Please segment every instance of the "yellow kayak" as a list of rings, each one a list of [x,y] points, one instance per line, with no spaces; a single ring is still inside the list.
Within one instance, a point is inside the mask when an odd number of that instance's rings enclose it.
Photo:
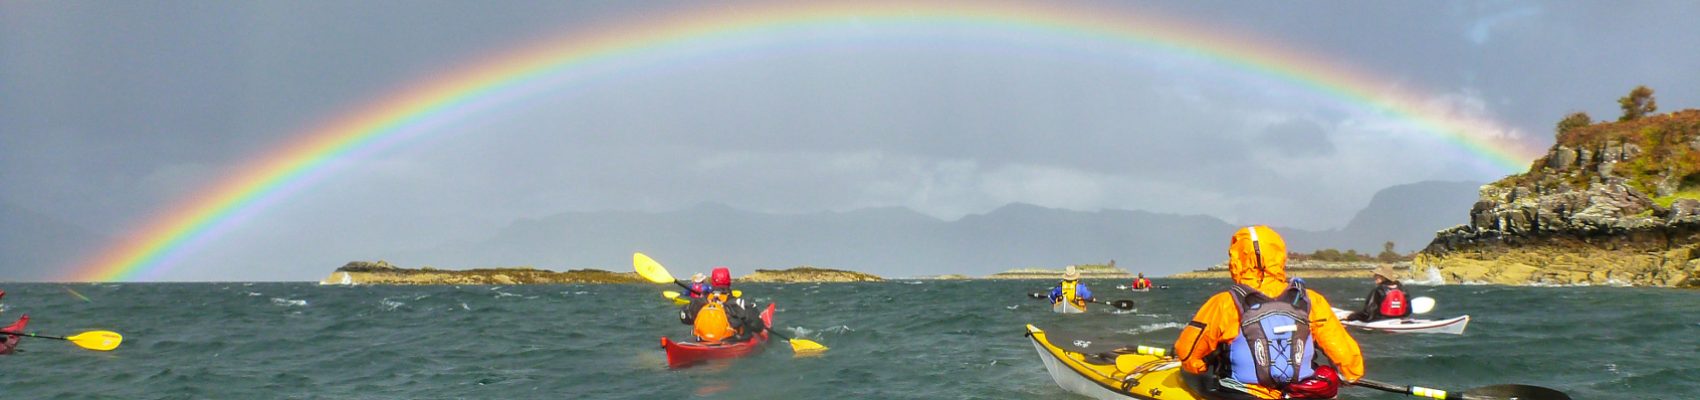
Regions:
[[[1056,338],[1068,341],[1062,345],[1053,344],[1045,331],[1029,324],[1027,330],[1041,359],[1054,381],[1063,389],[1084,396],[1099,399],[1179,400],[1202,399],[1187,391],[1180,372],[1178,361],[1161,355],[1162,350],[1111,343],[1100,343],[1094,338]],[[1152,353],[1160,355],[1139,354]]]

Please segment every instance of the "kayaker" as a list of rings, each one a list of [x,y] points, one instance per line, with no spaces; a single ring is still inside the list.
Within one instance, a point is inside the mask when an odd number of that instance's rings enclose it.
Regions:
[[[1390,266],[1382,265],[1374,271],[1375,288],[1367,295],[1362,309],[1349,315],[1345,320],[1370,322],[1389,319],[1399,319],[1408,318],[1412,313],[1407,294],[1402,288],[1401,283],[1396,279],[1396,275]]]
[[[711,271],[709,292],[701,298],[693,299],[681,309],[680,317],[682,323],[693,326],[693,332],[699,342],[741,342],[747,340],[755,334],[766,328],[760,319],[753,304],[747,302],[740,297],[735,296],[731,288],[731,280],[729,269],[725,267],[716,267]]]
[[[1133,281],[1130,286],[1131,289],[1137,290],[1144,289],[1148,289],[1152,288],[1152,284],[1150,280],[1144,277],[1143,272],[1137,274],[1137,277]]]
[[[692,275],[692,283],[689,285],[688,296],[693,299],[702,297],[711,291],[713,287],[705,280],[707,279],[705,275],[699,272]]]
[[[1079,274],[1076,266],[1070,265],[1065,268],[1061,281],[1057,287],[1053,287],[1048,297],[1053,305],[1066,300],[1077,309],[1085,310],[1087,303],[1095,300],[1092,293],[1083,282],[1078,282]]]
[[[1306,288],[1300,279],[1288,280],[1285,270],[1287,250],[1281,236],[1267,226],[1258,225],[1237,230],[1230,240],[1228,265],[1235,285],[1211,297],[1183,329],[1175,344],[1185,379],[1194,392],[1207,398],[1223,399],[1333,398],[1342,380],[1355,382],[1364,375],[1364,363],[1358,345],[1336,318],[1328,302],[1321,294]],[[1334,366],[1317,365],[1315,357],[1318,346]]]

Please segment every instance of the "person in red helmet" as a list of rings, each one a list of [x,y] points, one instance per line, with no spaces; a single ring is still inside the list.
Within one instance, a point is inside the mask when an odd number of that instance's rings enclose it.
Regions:
[[[699,342],[726,342],[733,343],[745,341],[767,328],[759,318],[754,305],[735,295],[731,288],[731,276],[728,268],[720,266],[713,269],[709,278],[711,290],[702,297],[693,299],[681,308],[680,317],[682,324],[693,325],[693,333]]]

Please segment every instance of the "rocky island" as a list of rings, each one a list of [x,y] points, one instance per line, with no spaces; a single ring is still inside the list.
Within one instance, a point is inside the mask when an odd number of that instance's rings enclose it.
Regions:
[[[1442,230],[1415,259],[1417,269],[1435,268],[1447,282],[1555,285],[1616,285],[1700,287],[1700,109],[1653,116],[1651,91],[1639,88],[1620,101],[1626,113],[1618,122],[1594,123],[1586,114],[1575,113],[1558,124],[1556,143],[1525,172],[1481,187],[1479,201],[1469,211],[1469,223]]]
[[[1340,261],[1290,260],[1286,265],[1286,272],[1289,277],[1312,279],[1317,278],[1371,278],[1374,269],[1382,265],[1390,265],[1396,273],[1401,275],[1400,280],[1416,279],[1420,281],[1423,274],[1413,273],[1411,261],[1388,262],[1366,261]],[[1187,279],[1228,279],[1230,275],[1226,262],[1205,269],[1181,273],[1169,276],[1168,278]]]
[[[401,268],[380,260],[375,262],[361,261],[350,262],[337,269],[320,284],[439,285],[505,285],[528,284],[641,283],[648,282],[633,272],[619,273],[596,269],[583,269],[561,272],[525,267],[485,268],[462,270],[445,270],[426,267],[417,269]]]
[[[757,269],[754,273],[737,278],[736,282],[755,283],[792,283],[815,282],[881,282],[885,279],[875,275],[857,272],[814,267],[805,265],[784,270],[775,270]]]
[[[414,269],[397,267],[384,261],[353,261],[337,269],[320,284],[329,285],[492,285],[553,284],[600,284],[649,283],[634,272],[614,272],[597,269],[581,269],[559,272],[529,267],[482,268],[463,270],[446,270],[429,267]],[[757,270],[751,274],[736,279],[740,282],[764,282],[781,283],[804,282],[878,282],[884,280],[878,276],[857,272],[803,266],[784,270]]]
[[[982,279],[1005,280],[1023,280],[1034,279],[1057,280],[1062,276],[1064,269],[1030,268],[1017,268],[987,276]],[[1113,261],[1109,264],[1085,264],[1075,265],[1082,280],[1099,279],[1132,279],[1135,275],[1123,269],[1115,267]]]

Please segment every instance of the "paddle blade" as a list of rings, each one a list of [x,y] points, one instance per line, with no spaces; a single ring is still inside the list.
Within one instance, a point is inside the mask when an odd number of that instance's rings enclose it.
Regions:
[[[1425,314],[1433,310],[1435,306],[1435,299],[1425,296],[1423,297],[1417,297],[1410,300],[1410,304],[1412,308],[1412,312],[1415,314]]]
[[[1048,295],[1040,293],[1029,293],[1029,297],[1035,299],[1047,299]]]
[[[1110,303],[1113,306],[1119,309],[1124,310],[1130,310],[1134,309],[1135,305],[1133,301],[1124,299],[1122,300],[1117,300]]]
[[[828,347],[810,340],[793,338],[788,341],[791,346],[793,351],[798,355],[812,355],[822,353],[828,350]]]
[[[121,335],[115,332],[107,331],[91,331],[68,337],[65,339],[76,345],[85,349],[101,351],[110,351],[115,349],[119,346],[123,339]]]
[[[1571,400],[1570,396],[1560,391],[1544,387],[1514,384],[1506,384],[1474,388],[1467,390],[1464,394],[1466,398],[1536,400]]]
[[[634,269],[642,277],[654,283],[664,284],[676,282],[672,275],[660,264],[648,256],[640,252],[636,252],[633,256]]]
[[[662,296],[667,299],[677,299],[680,295],[680,293],[675,291],[663,291]]]

